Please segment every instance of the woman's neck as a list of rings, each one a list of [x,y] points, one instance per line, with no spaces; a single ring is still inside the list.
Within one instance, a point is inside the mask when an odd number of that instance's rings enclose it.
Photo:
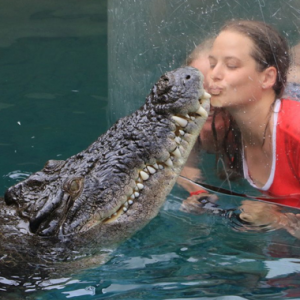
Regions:
[[[235,119],[240,129],[243,142],[244,152],[244,156],[248,169],[248,175],[257,187],[262,188],[267,182],[272,170],[273,156],[272,136],[273,130],[273,111],[271,107],[274,102],[275,96],[271,97],[263,97],[258,101],[242,108],[238,110],[233,110],[230,112]]]

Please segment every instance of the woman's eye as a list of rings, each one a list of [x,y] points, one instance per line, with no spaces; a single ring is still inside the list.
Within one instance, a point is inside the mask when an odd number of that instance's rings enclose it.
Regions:
[[[238,67],[234,65],[228,65],[227,67],[230,69],[236,69]]]

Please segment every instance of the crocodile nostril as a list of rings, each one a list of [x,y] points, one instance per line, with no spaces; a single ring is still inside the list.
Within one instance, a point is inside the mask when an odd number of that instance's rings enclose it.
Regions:
[[[185,79],[188,80],[192,77],[190,75],[186,75]]]
[[[8,189],[5,193],[4,198],[6,204],[9,205],[17,204],[16,197],[16,195],[14,194],[12,189]]]

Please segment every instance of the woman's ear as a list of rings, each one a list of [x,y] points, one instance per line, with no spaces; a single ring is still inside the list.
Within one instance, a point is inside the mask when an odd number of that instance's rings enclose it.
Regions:
[[[265,89],[272,88],[276,82],[277,76],[277,70],[274,66],[270,66],[272,67],[269,67],[262,72],[263,74],[261,84],[263,89]]]

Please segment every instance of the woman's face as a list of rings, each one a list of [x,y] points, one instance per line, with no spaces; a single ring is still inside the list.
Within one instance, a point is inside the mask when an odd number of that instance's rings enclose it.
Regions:
[[[209,87],[208,90],[212,96],[211,101],[211,105],[218,107],[235,108],[247,105],[261,98],[262,87],[261,85],[263,72],[257,72],[257,64],[250,54],[254,46],[251,39],[237,32],[227,30],[221,32],[215,40],[209,57],[210,68],[207,75],[207,79]]]

